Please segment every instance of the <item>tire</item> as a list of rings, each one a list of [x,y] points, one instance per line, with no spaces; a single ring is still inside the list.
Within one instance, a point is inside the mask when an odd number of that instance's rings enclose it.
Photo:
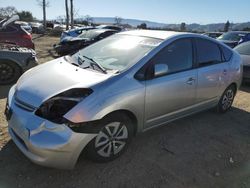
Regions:
[[[217,106],[217,111],[220,113],[224,113],[228,111],[231,107],[233,103],[236,93],[236,89],[234,85],[230,85],[224,92],[220,99],[220,100]]]
[[[20,67],[15,63],[11,61],[5,60],[0,60],[0,85],[4,85],[11,84],[15,83],[21,75],[22,73],[22,71]]]
[[[133,136],[133,127],[131,119],[125,115],[121,113],[116,113],[110,116],[109,116],[101,121],[102,125],[103,125],[97,136],[87,145],[86,151],[86,155],[89,160],[96,162],[108,162],[113,160],[120,156],[127,148],[129,143],[130,143]]]

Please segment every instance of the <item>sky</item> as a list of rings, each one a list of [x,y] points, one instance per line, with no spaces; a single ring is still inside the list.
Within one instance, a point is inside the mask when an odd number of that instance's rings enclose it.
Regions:
[[[234,23],[245,22],[250,21],[250,0],[74,0],[74,5],[80,18],[86,15],[90,15],[92,17],[113,17],[118,16],[124,18],[131,18],[159,22],[168,24],[185,22],[189,24],[192,23],[206,24],[211,23],[223,23],[228,20]],[[39,19],[42,19],[42,10],[38,5],[37,0],[0,0],[0,7],[15,6],[19,12],[21,10],[31,11],[34,16]],[[53,19],[65,15],[65,0],[46,0],[50,2],[50,5],[47,9],[47,19]]]

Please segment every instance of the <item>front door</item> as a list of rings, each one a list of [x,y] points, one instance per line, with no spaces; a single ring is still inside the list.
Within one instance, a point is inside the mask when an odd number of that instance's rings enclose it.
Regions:
[[[186,38],[177,40],[166,47],[162,50],[151,60],[153,64],[151,67],[153,68],[152,78],[146,81],[145,109],[145,128],[147,128],[161,124],[168,121],[170,119],[174,117],[170,114],[174,114],[176,112],[194,104],[196,99],[197,72],[197,70],[193,68],[193,47],[191,39]],[[156,64],[167,64],[168,70],[166,74],[158,77],[154,77],[154,68]]]

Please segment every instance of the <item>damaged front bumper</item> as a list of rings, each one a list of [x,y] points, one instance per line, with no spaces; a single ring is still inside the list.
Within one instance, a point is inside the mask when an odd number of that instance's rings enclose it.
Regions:
[[[14,142],[23,153],[32,161],[37,164],[45,166],[59,168],[68,169],[72,169],[76,163],[79,156],[82,151],[85,147],[96,135],[96,134],[77,133],[71,130],[67,125],[63,124],[57,124],[44,119],[38,116],[36,116],[30,107],[26,109],[24,104],[20,104],[14,97],[14,87],[10,89],[8,100],[6,113],[8,116],[9,133],[11,137]]]

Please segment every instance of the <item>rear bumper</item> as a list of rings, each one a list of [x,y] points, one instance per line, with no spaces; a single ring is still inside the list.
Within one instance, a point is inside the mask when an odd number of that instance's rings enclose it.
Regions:
[[[14,88],[11,88],[10,93],[8,99],[8,106],[11,111],[8,122],[9,128],[9,133],[12,139],[17,146],[22,152],[28,158],[35,163],[44,166],[57,168],[64,169],[72,169],[76,163],[79,156],[82,151],[85,147],[97,134],[93,134],[75,133],[67,126],[63,124],[56,124],[49,121],[41,118],[37,116],[32,112],[26,110],[18,105],[13,97],[14,92]]]

